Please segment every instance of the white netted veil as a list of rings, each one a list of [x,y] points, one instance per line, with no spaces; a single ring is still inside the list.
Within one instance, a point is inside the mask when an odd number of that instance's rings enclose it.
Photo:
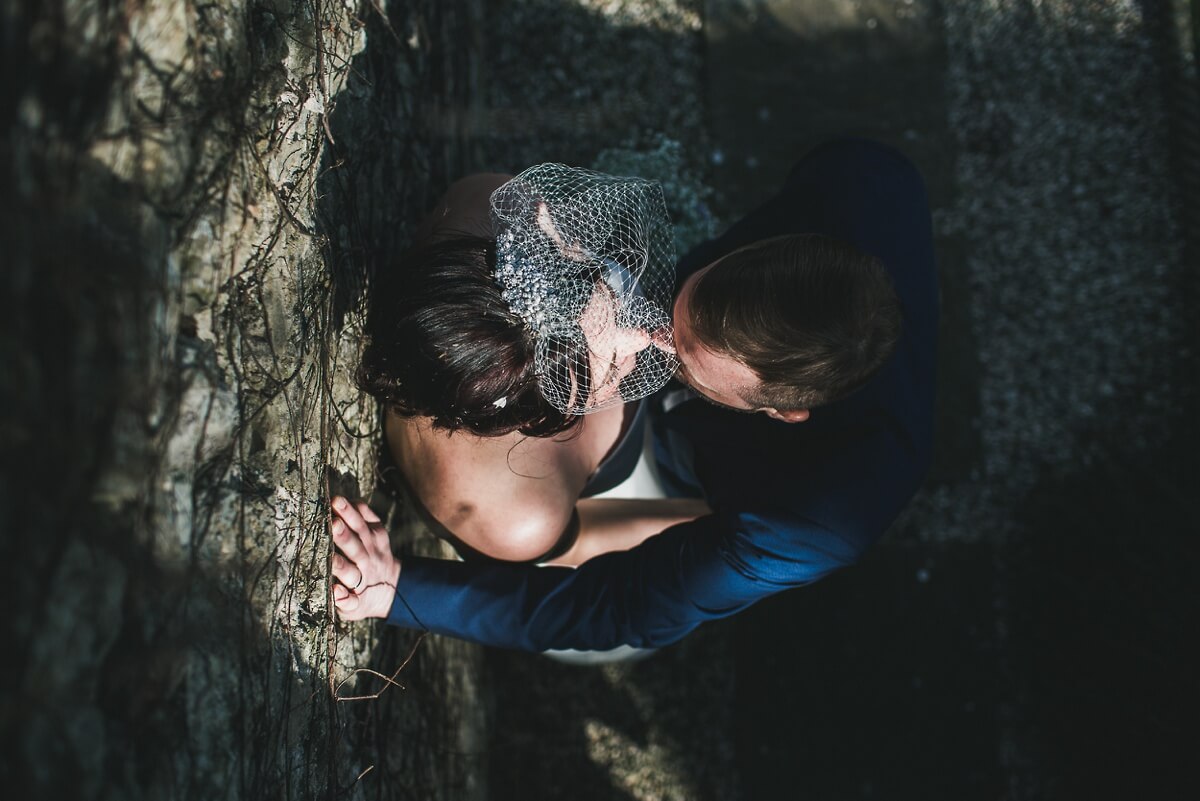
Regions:
[[[612,176],[556,164],[534,165],[497,189],[491,197],[491,212],[496,241],[496,280],[510,307],[535,334],[537,373],[542,394],[559,412],[584,414],[649,395],[667,383],[676,367],[670,318],[674,277],[673,234],[660,185],[643,179]]]

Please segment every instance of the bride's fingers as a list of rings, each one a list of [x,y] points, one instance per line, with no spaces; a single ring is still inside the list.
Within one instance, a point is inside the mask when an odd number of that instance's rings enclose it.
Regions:
[[[362,588],[363,574],[358,566],[335,552],[332,559],[332,572],[336,579],[351,592],[356,592]]]
[[[383,523],[378,516],[369,506],[366,502],[361,500],[353,503],[353,505],[359,513],[362,518],[369,524],[373,525]]]
[[[335,545],[351,563],[357,563],[365,558],[366,552],[360,537],[341,519],[335,518],[331,524],[331,531]]]
[[[390,550],[391,546],[389,532],[378,515],[373,511],[365,501],[355,501],[354,505],[364,520],[370,528],[370,534],[373,539],[368,539],[365,535],[363,539],[364,546],[370,550]]]
[[[364,537],[369,533],[370,525],[363,517],[356,505],[339,496],[334,496],[331,504],[335,515],[341,518],[359,537]]]
[[[335,606],[339,613],[348,619],[355,619],[354,613],[357,611],[361,603],[359,597],[353,594],[350,594],[340,600],[335,598]]]
[[[335,604],[346,599],[351,594],[347,588],[341,584],[334,584],[332,591],[333,597]]]

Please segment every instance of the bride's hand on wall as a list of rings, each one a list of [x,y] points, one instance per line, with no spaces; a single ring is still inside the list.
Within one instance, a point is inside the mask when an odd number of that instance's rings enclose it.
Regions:
[[[338,583],[333,588],[334,603],[340,617],[346,620],[387,617],[394,599],[401,566],[392,551],[388,532],[376,514],[362,501],[351,501],[335,495],[332,499],[333,519],[331,529],[336,550],[332,558],[332,572]]]

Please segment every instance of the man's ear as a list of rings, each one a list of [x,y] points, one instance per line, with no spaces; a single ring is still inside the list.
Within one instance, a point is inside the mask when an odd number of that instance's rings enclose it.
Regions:
[[[773,419],[789,423],[797,423],[805,421],[809,418],[809,409],[795,409],[779,410],[768,407],[763,410],[767,415]]]

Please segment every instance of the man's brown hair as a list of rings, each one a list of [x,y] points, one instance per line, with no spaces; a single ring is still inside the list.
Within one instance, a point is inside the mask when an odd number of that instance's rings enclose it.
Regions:
[[[791,235],[764,240],[742,248],[718,260],[695,284],[689,301],[690,323],[699,341],[716,353],[736,358],[756,373],[762,382],[753,396],[743,399],[757,406],[782,410],[809,409],[847,396],[866,383],[893,352],[900,335],[902,311],[890,279],[881,262],[847,244],[820,235]]]

